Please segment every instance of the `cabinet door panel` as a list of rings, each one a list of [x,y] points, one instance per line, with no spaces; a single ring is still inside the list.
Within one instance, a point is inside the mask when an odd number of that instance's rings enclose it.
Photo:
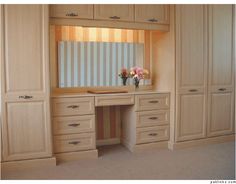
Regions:
[[[134,6],[132,5],[94,5],[94,19],[107,20],[112,20],[129,21],[134,21]]]
[[[6,114],[8,122],[7,127],[5,127],[4,138],[9,137],[5,142],[3,151],[4,155],[3,154],[4,160],[14,160],[25,159],[38,158],[43,157],[50,156],[50,152],[48,152],[50,143],[48,141],[48,133],[50,133],[46,126],[47,121],[45,115],[45,110],[46,106],[44,102],[24,102],[20,103],[19,102],[15,103],[7,103]]]
[[[207,67],[206,48],[206,32],[207,34],[206,27],[207,29],[206,22],[206,13],[205,6],[201,5],[176,5],[176,45],[177,53],[176,51],[177,73],[177,86],[178,90],[185,88],[204,88],[206,84],[206,71]]]
[[[231,92],[227,93],[215,93],[211,94],[209,101],[210,105],[209,114],[208,132],[208,136],[212,136],[223,135],[233,133],[233,93]]]
[[[135,5],[135,22],[142,22],[151,23],[168,24],[169,22],[169,6],[167,5],[157,5],[151,4],[153,5]]]
[[[1,97],[2,103],[2,118],[3,122],[2,126],[3,154],[3,161],[31,159],[36,158],[43,158],[52,156],[51,141],[51,129],[50,120],[49,97],[49,89],[48,52],[48,5],[3,5],[3,26],[0,27],[4,33],[0,36],[4,41],[1,48],[4,55],[2,62],[3,69],[2,67],[3,76],[1,80],[2,93]]]
[[[209,60],[210,72],[209,70],[210,78],[209,76],[210,81],[209,82],[211,86],[233,85],[233,60],[232,55],[233,49],[233,18],[232,5],[211,5],[209,8]]]
[[[89,19],[93,19],[93,5],[79,5],[73,4],[75,5],[50,5],[50,17],[67,18],[78,18]]]
[[[45,73],[43,63],[42,61],[45,59],[44,45],[42,41],[44,34],[44,22],[42,10],[42,6],[36,5],[6,5],[4,10],[5,26],[5,69],[6,91],[10,93],[18,92],[31,91],[42,92],[44,89],[44,82],[43,78]]]
[[[194,95],[188,94],[184,95],[179,95],[178,100],[177,121],[177,138],[176,136],[177,141],[191,140],[194,139],[204,138],[206,134],[206,129],[205,110],[205,98],[203,94],[196,94]]]

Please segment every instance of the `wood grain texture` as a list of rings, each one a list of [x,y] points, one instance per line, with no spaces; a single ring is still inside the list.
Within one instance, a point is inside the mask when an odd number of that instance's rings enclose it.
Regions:
[[[162,4],[157,5],[153,4],[148,4],[150,5],[135,5],[135,22],[140,22],[156,24],[169,24],[169,5],[160,5]],[[157,21],[155,22],[153,22],[149,20],[154,19]]]
[[[67,5],[53,4],[55,5],[50,5],[50,17],[65,18],[74,18],[79,19],[77,18],[84,19],[93,19],[93,5],[89,5],[83,4],[79,5],[73,4]],[[70,16],[67,14],[74,14],[77,16]]]
[[[3,95],[4,112],[3,121],[3,157],[4,161],[28,159],[34,159],[48,157],[52,157],[52,149],[51,130],[49,100],[49,89],[48,42],[48,6],[44,5],[4,5],[4,36],[4,42],[3,46],[4,54],[3,75],[2,79]],[[29,96],[29,99],[23,99],[24,95]]]
[[[101,20],[119,21],[130,21],[130,22],[134,21],[134,6],[132,5],[110,5],[106,4],[108,5],[94,5],[94,19]],[[117,19],[113,19],[114,16],[118,17]]]

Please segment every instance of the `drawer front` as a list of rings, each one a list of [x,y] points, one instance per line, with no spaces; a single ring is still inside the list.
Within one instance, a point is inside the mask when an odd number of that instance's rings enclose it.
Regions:
[[[113,95],[111,96],[105,96],[95,97],[95,106],[102,106],[119,105],[130,105],[134,104],[134,95]]]
[[[146,143],[148,143],[160,141],[169,140],[169,126],[157,126],[155,127],[149,127],[141,128],[137,128],[136,137],[137,144]]]
[[[81,98],[62,98],[54,99],[53,102],[53,115],[56,116],[62,116],[77,115],[90,114],[94,114],[94,98],[92,97],[85,97]]]
[[[72,134],[74,133],[93,132],[95,131],[95,115],[84,115],[82,116],[61,117],[57,117],[53,119],[53,125],[54,135]]]
[[[85,133],[81,134],[64,135],[60,136],[54,136],[54,149],[55,153],[60,153],[76,151],[84,150],[88,150],[95,149],[95,133]]]
[[[165,109],[169,109],[169,94],[150,94],[145,95],[137,95],[136,94],[135,99],[136,105],[135,103],[136,109],[136,111],[148,110]]]
[[[145,111],[137,112],[137,127],[154,126],[160,125],[164,125],[169,124],[169,111],[167,110],[157,110],[153,111]]]

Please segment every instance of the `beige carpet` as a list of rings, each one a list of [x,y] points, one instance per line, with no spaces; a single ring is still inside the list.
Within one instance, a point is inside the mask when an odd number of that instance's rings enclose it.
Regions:
[[[127,149],[120,145],[102,147],[99,149],[100,157],[95,160],[87,160],[70,162],[64,163],[55,167],[28,170],[26,171],[22,171],[3,173],[3,179],[235,179],[235,149],[234,142],[218,144],[190,148],[172,151],[164,149],[160,150],[150,150],[140,153],[130,153]]]

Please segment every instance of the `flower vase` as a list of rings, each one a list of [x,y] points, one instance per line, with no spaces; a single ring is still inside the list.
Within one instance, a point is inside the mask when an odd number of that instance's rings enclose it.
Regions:
[[[123,77],[122,80],[123,85],[126,86],[126,84],[128,77]]]
[[[135,89],[138,89],[139,88],[139,84],[140,80],[136,78],[134,78]]]

